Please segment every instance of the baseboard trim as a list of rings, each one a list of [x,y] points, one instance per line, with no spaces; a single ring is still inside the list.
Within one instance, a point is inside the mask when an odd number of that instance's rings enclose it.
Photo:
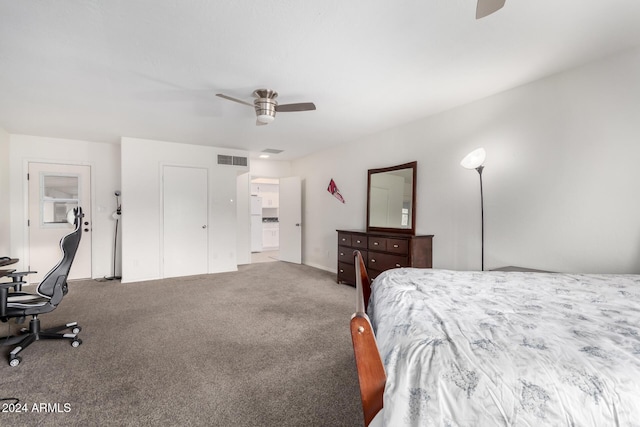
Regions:
[[[326,271],[336,274],[337,274],[337,270],[335,269],[329,268],[325,266],[320,265],[315,263],[307,262],[303,262],[303,264],[311,267]]]

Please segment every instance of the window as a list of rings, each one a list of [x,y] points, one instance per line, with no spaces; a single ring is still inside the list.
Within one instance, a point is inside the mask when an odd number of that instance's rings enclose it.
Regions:
[[[409,222],[409,209],[407,208],[402,208],[401,211],[401,226],[403,227],[407,227]]]
[[[41,200],[40,202],[42,214],[41,216],[43,224],[67,224],[67,212],[79,206],[79,175],[73,175],[41,174]]]

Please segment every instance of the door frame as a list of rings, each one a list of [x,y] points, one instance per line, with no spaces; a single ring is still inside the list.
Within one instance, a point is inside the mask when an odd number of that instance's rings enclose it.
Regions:
[[[93,230],[95,226],[95,212],[96,214],[95,203],[95,162],[89,162],[61,159],[23,158],[22,171],[21,178],[23,206],[22,207],[22,236],[23,246],[19,264],[23,270],[27,270],[31,263],[30,256],[30,251],[29,228],[28,222],[29,218],[29,184],[27,178],[29,171],[29,163],[37,163],[58,165],[81,166],[89,166],[90,172],[90,201],[91,211],[94,217],[91,222],[92,229],[91,250],[91,277],[93,280],[94,270],[95,242]]]

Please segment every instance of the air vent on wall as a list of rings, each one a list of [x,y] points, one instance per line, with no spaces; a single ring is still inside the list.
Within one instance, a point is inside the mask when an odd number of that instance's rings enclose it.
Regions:
[[[218,155],[218,164],[232,165],[233,163],[233,156],[223,155]]]
[[[218,164],[226,165],[243,166],[248,166],[247,157],[234,156],[226,155],[218,155]]]
[[[247,157],[243,157],[233,156],[233,165],[240,166],[247,166]]]

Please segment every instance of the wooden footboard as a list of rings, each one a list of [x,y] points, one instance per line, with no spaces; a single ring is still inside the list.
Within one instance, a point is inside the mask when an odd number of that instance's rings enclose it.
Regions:
[[[351,319],[350,325],[352,341],[358,375],[365,426],[369,426],[374,417],[383,409],[383,395],[386,382],[386,376],[370,322],[366,312],[366,308],[370,294],[370,285],[363,259],[359,251],[354,251],[356,270],[356,310]]]

